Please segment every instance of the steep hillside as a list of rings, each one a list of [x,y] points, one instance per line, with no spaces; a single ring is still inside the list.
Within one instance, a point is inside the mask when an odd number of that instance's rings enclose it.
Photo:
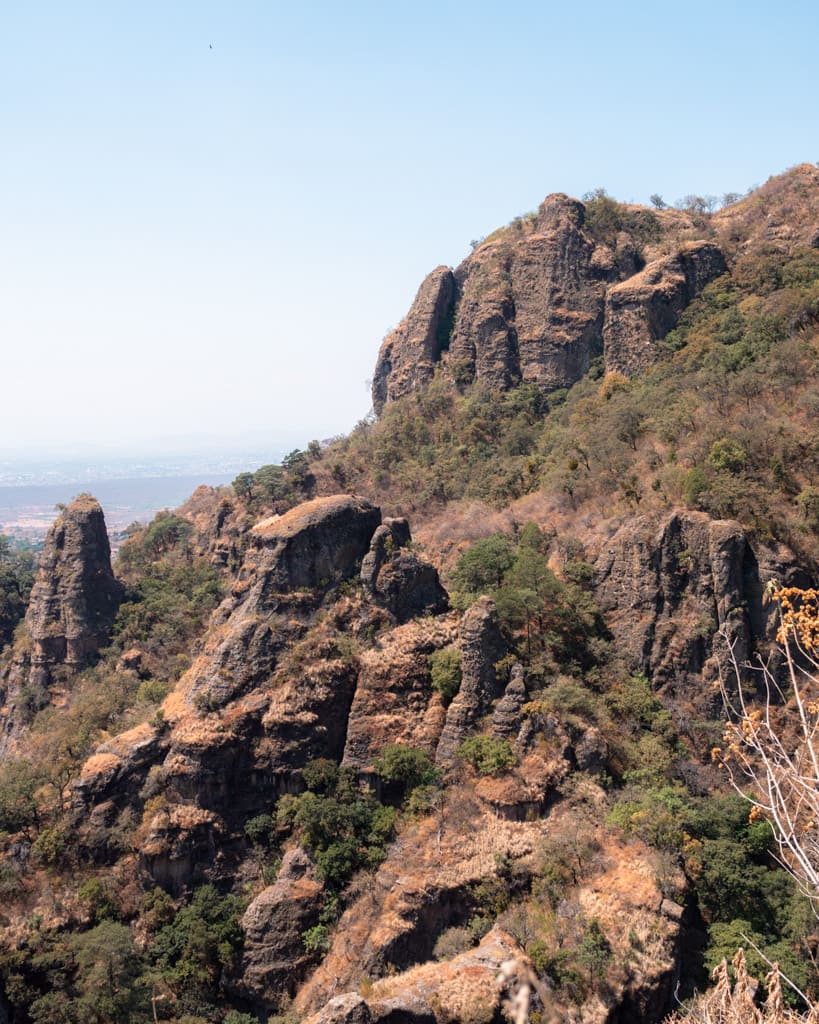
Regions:
[[[183,507],[132,533],[112,568],[100,506],[84,495],[58,515],[24,617],[0,656],[4,730],[0,782],[0,1020],[16,1024],[163,1020],[181,1023],[501,1022],[526,1001],[532,1021],[657,1022],[747,936],[815,1000],[819,939],[806,902],[774,857],[772,833],[729,788],[710,757],[724,730],[719,690],[728,642],[739,660],[777,652],[773,584],[811,586],[819,563],[819,388],[819,170],[804,164],[717,212],[627,207],[599,192],[581,202],[560,195],[481,242],[457,270],[435,269],[377,359],[373,417],[339,439],[238,477],[232,489],[200,488]],[[756,678],[743,670],[740,685],[753,697]]]

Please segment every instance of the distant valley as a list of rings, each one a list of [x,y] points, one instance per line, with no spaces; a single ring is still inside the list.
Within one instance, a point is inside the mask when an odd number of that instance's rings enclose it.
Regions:
[[[267,461],[279,461],[283,455],[278,450],[265,454],[254,452],[208,457],[203,455],[95,460],[78,460],[0,462],[0,532],[21,541],[36,543],[41,541],[55,516],[55,506],[69,502],[79,493],[92,492],[105,509],[109,531],[113,536],[135,521],[148,522],[159,510],[178,507],[199,485],[220,486],[229,484],[239,471],[257,467]]]

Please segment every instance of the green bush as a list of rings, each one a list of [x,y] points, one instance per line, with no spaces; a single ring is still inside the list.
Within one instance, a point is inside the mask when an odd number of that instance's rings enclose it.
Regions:
[[[39,812],[35,793],[43,781],[42,772],[27,760],[9,760],[0,766],[0,831],[12,833],[25,830],[39,824]]]
[[[23,618],[34,578],[34,557],[32,551],[15,549],[9,539],[0,533],[0,649],[12,641],[16,627]]]
[[[374,768],[383,783],[396,788],[404,795],[416,787],[435,784],[439,778],[439,773],[426,751],[403,744],[387,744],[374,763]]]
[[[322,758],[310,763],[306,776],[321,792],[307,791],[297,796],[288,793],[280,798],[277,808],[276,823],[277,828],[295,833],[303,845],[314,854],[319,875],[325,880],[329,894],[337,896],[358,870],[376,867],[383,859],[394,828],[395,810],[378,803],[371,792],[360,790],[354,773]]]
[[[318,924],[302,932],[302,943],[307,953],[314,954],[324,954],[329,948],[329,929],[327,925],[322,924]]]
[[[449,705],[459,690],[461,683],[461,653],[456,647],[448,647],[433,652],[428,659],[433,690],[440,694],[445,706]]]
[[[235,966],[241,954],[243,937],[239,922],[240,902],[233,896],[221,896],[212,885],[205,885],[196,890],[190,903],[178,911],[174,918],[159,930],[148,952],[153,963],[164,981],[172,990],[182,1006],[193,1009],[203,1001],[212,1000],[218,991],[222,975]]]
[[[516,758],[509,743],[506,739],[498,739],[486,736],[474,736],[463,741],[457,751],[458,756],[469,763],[482,775],[491,775],[500,773],[507,770],[516,764]]]
[[[433,955],[436,960],[441,961],[449,960],[472,947],[474,943],[472,934],[468,929],[460,927],[450,927],[441,933],[435,943],[433,950]]]

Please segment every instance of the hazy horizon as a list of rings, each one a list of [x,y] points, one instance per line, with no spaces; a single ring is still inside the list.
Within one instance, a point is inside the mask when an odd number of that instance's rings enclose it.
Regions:
[[[84,450],[152,451],[172,438],[224,438],[286,431],[305,441],[348,432],[371,408],[367,388],[381,339],[404,316],[425,274],[441,263],[456,265],[469,251],[469,242],[537,206],[550,191],[580,195],[601,185],[622,201],[745,190],[796,163],[813,159],[819,119],[815,54],[819,9],[805,1],[772,8],[752,1],[739,11],[701,2],[648,11],[638,3],[574,5],[418,2],[404,9],[368,2],[280,5],[253,0],[102,7],[45,0],[38,5],[6,5],[0,13],[0,121],[6,158],[0,165],[0,333],[4,346],[0,452]]]

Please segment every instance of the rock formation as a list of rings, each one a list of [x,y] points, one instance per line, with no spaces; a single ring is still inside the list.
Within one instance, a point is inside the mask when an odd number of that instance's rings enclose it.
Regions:
[[[363,499],[343,495],[317,499],[297,506],[281,516],[274,516],[259,523],[251,530],[251,541],[265,553],[266,573],[266,588],[284,591],[322,587],[350,576],[368,550],[371,538],[381,519],[380,510]]]
[[[512,669],[509,682],[506,687],[503,696],[496,705],[493,713],[491,725],[493,734],[498,737],[510,739],[517,737],[521,724],[521,711],[527,699],[527,693],[523,669],[520,664],[515,664]]]
[[[20,728],[22,718],[46,704],[57,666],[63,666],[69,675],[89,665],[108,638],[123,590],[112,572],[109,542],[102,509],[93,497],[83,493],[62,510],[47,535],[25,618],[25,637],[15,646],[12,664],[5,682],[5,743]],[[0,750],[4,741],[0,736]]]
[[[676,254],[658,259],[649,264],[639,273],[609,288],[606,295],[604,332],[607,370],[631,376],[647,368],[657,360],[657,345],[678,323],[680,314],[708,283],[727,270],[723,254],[717,246],[708,241],[682,245]]]
[[[619,495],[625,472],[612,459],[605,490],[558,494],[547,450],[564,427],[571,440],[575,398],[595,409],[630,388],[637,404],[643,387],[616,380],[582,386],[562,410],[531,412],[531,445],[507,445],[503,402],[488,481],[514,460],[532,462],[522,490],[500,487],[498,509],[437,509],[415,527],[449,570],[465,545],[502,527],[523,543],[523,521],[536,521],[557,578],[525,587],[524,559],[483,578],[498,586],[498,606],[483,596],[462,614],[452,608],[434,565],[421,559],[405,518],[382,518],[374,479],[354,445],[311,449],[311,494],[356,479],[371,498],[332,493],[271,517],[299,488],[261,512],[263,496],[199,489],[179,514],[192,528],[172,567],[216,566],[226,595],[203,627],[207,603],[183,655],[155,656],[164,631],[147,627],[132,649],[103,651],[105,663],[71,691],[72,674],[89,664],[107,641],[119,599],[99,506],[84,496],[62,513],[50,534],[18,646],[4,654],[5,716],[0,880],[12,906],[1,911],[0,1019],[40,1019],[28,1006],[60,978],[60,1000],[87,978],[80,957],[113,922],[98,923],[82,892],[109,891],[122,907],[117,929],[141,971],[141,993],[164,973],[162,1012],[182,1018],[201,995],[203,1016],[295,1014],[311,1024],[444,1024],[501,1019],[525,984],[541,1021],[628,1022],[662,1020],[708,907],[695,862],[733,840],[693,834],[681,847],[673,814],[654,813],[657,799],[692,800],[683,820],[713,828],[725,813],[701,737],[719,726],[715,682],[722,635],[741,661],[766,647],[775,625],[763,598],[768,581],[810,586],[790,550],[760,536],[788,536],[795,546],[815,527],[809,472],[794,471],[777,500],[795,509],[778,534],[670,506],[686,492],[663,484],[704,457],[712,438],[703,432],[700,455],[646,428],[631,450],[659,479]],[[793,219],[794,194],[771,182],[762,192],[710,217],[619,206],[617,230],[600,224],[600,204],[551,195],[535,215],[492,235],[455,271],[440,267],[424,282],[406,320],[383,344],[373,390],[378,410],[442,378],[458,388],[472,379],[498,390],[526,380],[546,394],[576,382],[600,356],[618,374],[636,375],[663,356],[662,340],[711,280],[742,262],[769,272],[768,253],[799,250],[796,271],[815,281],[816,228]],[[185,903],[207,882],[213,906],[229,904],[231,946],[189,965],[190,993],[153,953],[168,947],[165,919],[192,926],[191,959],[207,942],[208,920],[186,921]],[[122,682],[129,707],[102,705],[91,755],[42,725],[82,717],[95,677]],[[801,319],[781,349],[794,381],[815,353]],[[388,744],[402,744],[403,776],[378,778],[379,758]],[[819,172],[807,166],[791,172],[805,203],[819,195]],[[414,505],[408,484],[395,479],[381,498],[397,512]],[[803,426],[816,396],[790,384]],[[25,716],[48,700],[51,707],[26,737]],[[59,745],[59,755],[43,774],[30,761]],[[798,451],[815,467],[814,439],[799,439]],[[463,740],[493,757],[459,758]],[[247,895],[242,911],[226,895]]]
[[[707,685],[716,679],[715,645],[721,630],[732,640],[740,664],[748,658],[756,645],[772,639],[772,609],[763,605],[764,584],[774,578],[787,585],[809,585],[809,578],[797,568],[793,555],[785,549],[759,548],[756,554],[738,522],[714,520],[702,512],[675,512],[657,529],[655,522],[638,517],[625,523],[597,558],[596,595],[620,649],[653,679],[655,687],[674,693],[700,694],[706,702],[716,697]]]
[[[725,258],[715,241],[683,241],[695,225],[679,211],[641,211],[628,207],[633,219],[615,237],[603,236],[587,223],[587,206],[562,194],[548,195],[534,217],[518,221],[489,237],[453,272],[440,266],[426,278],[406,319],[383,342],[373,377],[373,405],[379,415],[387,403],[427,385],[438,362],[455,384],[476,380],[498,391],[529,381],[546,393],[575,384],[588,370],[593,359],[605,354],[606,370],[632,374],[655,362],[661,353],[656,344],[675,326],[683,309],[708,283],[726,270]],[[640,237],[649,225],[649,242]]]
[[[436,750],[436,762],[442,765],[452,764],[457,748],[468,732],[489,709],[491,702],[501,694],[495,666],[505,652],[495,603],[488,598],[481,598],[465,614],[460,627],[461,670],[462,678],[459,691],[448,708],[445,724]]]
[[[63,663],[73,668],[84,667],[107,639],[118,608],[121,590],[111,568],[110,549],[102,508],[91,495],[81,495],[65,508],[50,529],[45,542],[37,578],[31,593],[26,625],[32,644],[32,670],[47,680],[51,666]]]
[[[379,409],[387,402],[416,390],[431,379],[437,362],[449,343],[457,291],[455,279],[451,270],[446,267],[439,267],[428,275],[420,287],[407,317],[384,341],[379,358],[379,366],[373,384],[374,405]]]
[[[362,562],[361,578],[369,594],[380,604],[389,610],[400,623],[420,615],[441,613],[448,608],[448,598],[435,568],[404,547],[412,541],[409,526],[405,519],[389,519],[373,533],[370,549]]]
[[[280,1002],[283,996],[293,996],[295,986],[311,963],[311,956],[305,952],[302,936],[304,932],[318,923],[319,897],[324,887],[316,877],[314,864],[299,847],[285,853],[275,884],[264,889],[249,905],[242,919],[244,937],[241,990],[245,995],[263,1004],[274,1005]]]

